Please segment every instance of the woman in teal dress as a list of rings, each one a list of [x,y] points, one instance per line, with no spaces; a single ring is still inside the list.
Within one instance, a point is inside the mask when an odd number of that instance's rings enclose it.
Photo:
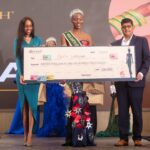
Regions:
[[[32,144],[32,136],[33,126],[34,126],[36,122],[37,112],[38,92],[39,88],[39,84],[29,84],[24,82],[23,71],[23,48],[26,47],[37,47],[41,45],[42,43],[41,39],[38,37],[34,35],[34,23],[32,19],[28,17],[25,17],[20,21],[18,29],[18,33],[17,37],[14,42],[14,46],[13,51],[16,58],[17,69],[16,80],[19,94],[20,102],[21,109],[23,118],[24,136],[24,145],[27,146],[31,146]]]

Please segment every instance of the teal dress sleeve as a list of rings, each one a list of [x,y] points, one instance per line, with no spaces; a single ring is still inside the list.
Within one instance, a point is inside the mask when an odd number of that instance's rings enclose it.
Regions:
[[[16,54],[17,43],[17,39],[15,39],[13,45],[13,52],[16,59],[17,71],[17,73],[20,75],[18,76],[22,75],[21,62],[20,58],[17,57]]]
[[[43,40],[39,37],[37,36],[36,35],[35,40],[37,46],[41,46],[43,44]]]

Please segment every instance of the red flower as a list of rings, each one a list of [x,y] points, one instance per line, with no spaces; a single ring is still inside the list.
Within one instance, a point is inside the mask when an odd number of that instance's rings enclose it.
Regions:
[[[77,129],[78,128],[82,128],[82,126],[79,122],[78,124],[76,124]]]
[[[87,122],[91,121],[91,117],[89,116],[84,116],[84,121]]]
[[[75,112],[72,111],[71,114],[72,117],[75,118],[77,116]]]
[[[73,103],[77,101],[78,100],[78,96],[76,94],[73,98]]]
[[[90,122],[91,120],[91,119],[88,115],[86,118],[86,122]]]
[[[84,107],[84,110],[88,110],[89,108],[89,104],[87,102]]]
[[[88,116],[90,115],[90,112],[86,111],[83,113]]]
[[[79,123],[79,122],[81,118],[81,116],[79,115],[77,115],[74,120],[75,123]]]
[[[76,111],[77,108],[80,108],[80,104],[76,104],[73,108],[72,106],[72,111]]]

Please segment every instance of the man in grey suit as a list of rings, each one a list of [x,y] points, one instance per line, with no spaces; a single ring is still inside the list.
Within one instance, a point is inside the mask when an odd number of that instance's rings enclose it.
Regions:
[[[143,37],[133,35],[134,27],[133,22],[130,18],[126,18],[121,21],[121,27],[123,34],[123,38],[112,43],[113,46],[118,46],[123,45],[121,46],[126,46],[130,45],[131,46],[135,46],[135,50],[136,68],[137,73],[135,81],[123,82],[115,82],[116,89],[117,93],[118,106],[119,110],[119,130],[120,140],[114,145],[117,146],[126,146],[128,145],[129,125],[129,107],[131,106],[132,111],[133,115],[133,137],[134,145],[137,146],[142,146],[141,138],[142,126],[142,104],[143,94],[145,83],[145,78],[147,73],[149,69],[150,61],[150,54],[147,40]]]

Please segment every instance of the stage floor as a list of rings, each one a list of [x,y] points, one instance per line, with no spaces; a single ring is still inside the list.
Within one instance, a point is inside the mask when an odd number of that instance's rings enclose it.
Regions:
[[[117,138],[96,138],[95,141],[97,145],[98,146],[90,147],[78,148],[68,147],[64,147],[60,145],[64,143],[64,138],[40,138],[34,137],[33,147],[27,147],[23,146],[23,136],[13,135],[0,135],[1,136],[0,141],[0,150],[24,150],[28,149],[37,150],[75,150],[79,149],[79,150],[83,149],[90,150],[105,150],[118,149],[118,148],[114,146],[114,143],[119,139]],[[130,139],[130,145],[126,147],[120,147],[119,149],[124,150],[128,149],[129,150],[134,150],[132,149],[141,150],[146,150],[150,149],[150,142],[143,140],[143,142],[144,146],[140,147],[135,147],[133,144],[132,139]]]

